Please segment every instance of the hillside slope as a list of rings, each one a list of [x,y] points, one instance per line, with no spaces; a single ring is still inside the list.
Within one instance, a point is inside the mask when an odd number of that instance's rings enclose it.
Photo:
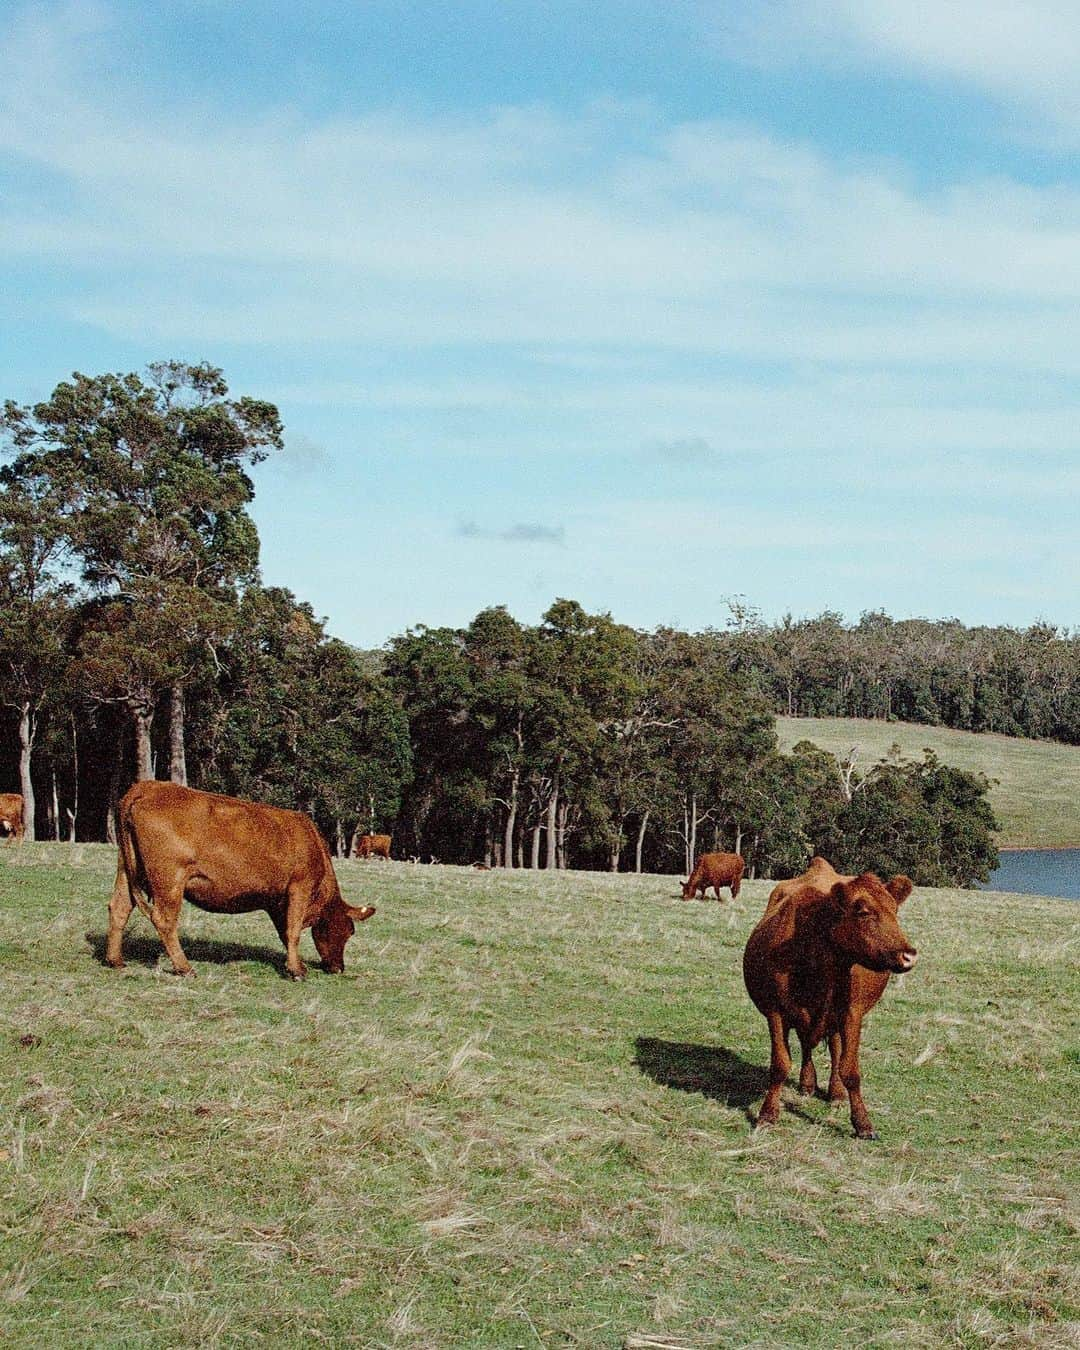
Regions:
[[[631,1346],[1068,1346],[1079,1315],[1068,1257],[1079,1139],[1067,1087],[1076,1070],[1080,905],[982,893],[917,890],[902,912],[921,964],[890,987],[864,1028],[864,1090],[881,1142],[854,1141],[847,1114],[788,1089],[781,1123],[758,1136],[749,1127],[767,1083],[768,1033],[741,984],[741,949],[763,906],[769,883],[748,883],[737,903],[682,903],[674,877],[487,872],[403,864],[338,864],[347,899],[379,906],[348,947],[346,974],[284,981],[282,949],[267,917],[184,914],[183,939],[198,978],[170,976],[148,922],[132,917],[123,972],[100,964],[114,850],[41,844],[0,851],[0,1196],[6,1257],[0,1272],[0,1339],[7,1346],[323,1345],[485,1347],[580,1345],[602,1350]]]
[[[781,748],[787,751],[804,738],[841,757],[857,746],[859,765],[865,769],[887,754],[896,743],[907,757],[920,758],[924,747],[932,748],[942,761],[966,770],[982,772],[992,781],[990,800],[1000,825],[999,843],[1003,847],[1063,847],[1080,845],[1080,747],[992,734],[980,734],[918,724],[835,718],[777,718]]]

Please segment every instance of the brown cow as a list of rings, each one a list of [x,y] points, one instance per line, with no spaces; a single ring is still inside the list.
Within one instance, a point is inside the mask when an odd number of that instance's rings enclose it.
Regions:
[[[811,858],[806,871],[799,876],[779,882],[770,893],[765,913],[769,913],[784,899],[809,886],[816,890],[821,894],[828,894],[839,880],[850,881],[854,879],[853,875],[841,876],[825,858],[818,854]]]
[[[691,877],[682,885],[682,896],[684,900],[695,898],[699,892],[703,900],[709,887],[713,888],[717,901],[721,900],[720,890],[722,886],[729,886],[733,900],[738,896],[744,869],[744,859],[738,853],[711,852],[698,856]]]
[[[304,814],[157,781],[141,781],[125,793],[118,810],[119,856],[116,880],[110,904],[106,962],[122,968],[122,933],[135,903],[155,927],[178,975],[194,974],[176,934],[183,899],[214,914],[266,910],[287,950],[287,972],[296,980],[307,974],[298,946],[302,930],[309,927],[326,972],[339,973],[344,969],[343,951],[358,922],[374,914],[373,906],[353,907],[343,901],[325,843],[311,819]]]
[[[914,966],[918,955],[898,925],[897,910],[913,889],[910,878],[896,875],[885,885],[872,873],[836,880],[825,890],[820,889],[822,868],[814,882],[777,897],[775,890],[764,915],[748,938],[744,956],[744,979],[752,1001],[766,1018],[771,1038],[770,1084],[756,1125],[773,1125],[779,1117],[781,1091],[791,1066],[787,1037],[794,1027],[803,1052],[799,1088],[806,1096],[816,1091],[816,1073],[811,1056],[814,1046],[827,1037],[832,1061],[827,1099],[836,1103],[849,1094],[852,1125],[858,1138],[876,1139],[861,1093],[859,1046],[862,1020],[883,994],[891,973],[904,973]]]
[[[388,861],[390,857],[391,836],[384,834],[365,834],[356,836],[354,846],[354,856],[358,858],[378,857]]]
[[[25,832],[24,811],[24,800],[21,794],[15,793],[0,793],[0,830],[7,834],[9,840],[22,840]]]

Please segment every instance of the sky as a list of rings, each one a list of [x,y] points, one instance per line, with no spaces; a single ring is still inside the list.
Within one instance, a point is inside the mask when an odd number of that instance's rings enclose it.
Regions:
[[[1016,624],[1078,624],[1080,454],[1080,8],[1071,0],[664,0],[439,0],[272,4],[252,0],[30,4],[0,5],[0,397],[32,403],[73,371],[137,370],[156,358],[206,359],[223,368],[233,391],[275,401],[286,425],[286,448],[255,470],[264,580],[308,600],[336,636],[370,648],[414,624],[459,625],[494,603],[533,623],[558,595],[637,626],[722,627],[737,596],[771,619],[838,609]]]

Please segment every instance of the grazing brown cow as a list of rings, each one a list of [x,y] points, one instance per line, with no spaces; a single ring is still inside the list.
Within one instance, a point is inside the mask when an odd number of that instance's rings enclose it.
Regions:
[[[24,800],[21,794],[15,793],[0,793],[0,830],[6,834],[9,840],[22,840],[25,832],[24,813]]]
[[[390,861],[391,836],[384,834],[364,834],[356,837],[354,847],[354,856],[358,858],[378,857]]]
[[[781,1091],[791,1066],[787,1037],[794,1027],[803,1051],[799,1089],[808,1096],[817,1089],[812,1049],[827,1036],[831,1059],[828,1100],[836,1102],[849,1095],[852,1126],[860,1139],[876,1138],[861,1093],[859,1050],[862,1019],[881,997],[891,973],[906,973],[916,964],[917,954],[897,923],[897,910],[913,889],[907,876],[895,876],[885,885],[872,873],[837,879],[825,890],[820,888],[824,869],[818,868],[815,882],[771,898],[765,913],[749,937],[744,954],[744,979],[751,999],[767,1020],[771,1041],[770,1083],[757,1123],[759,1127],[776,1123],[779,1117]]]
[[[111,900],[106,959],[113,967],[122,967],[122,933],[135,903],[155,927],[178,975],[194,974],[181,947],[176,930],[183,899],[214,914],[266,910],[287,950],[287,972],[297,980],[307,973],[298,948],[301,931],[309,927],[326,972],[339,973],[344,969],[343,951],[358,922],[374,914],[373,906],[357,908],[344,903],[325,843],[310,818],[304,814],[157,781],[136,782],[120,802],[118,814],[119,856],[116,880]]]
[[[729,886],[733,900],[738,896],[744,869],[744,859],[738,853],[711,852],[698,856],[691,877],[682,885],[682,896],[684,900],[694,898],[699,894],[704,900],[708,887],[713,888],[717,901],[721,900],[720,890],[722,886]]]

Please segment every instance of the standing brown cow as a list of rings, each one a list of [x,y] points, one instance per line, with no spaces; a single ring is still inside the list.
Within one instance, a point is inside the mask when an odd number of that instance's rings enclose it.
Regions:
[[[916,964],[917,954],[897,923],[897,910],[913,889],[911,879],[899,874],[884,885],[873,873],[837,879],[823,891],[823,868],[813,882],[771,897],[766,912],[750,935],[744,954],[744,979],[752,1001],[767,1020],[771,1042],[770,1081],[757,1126],[773,1125],[779,1117],[781,1091],[791,1066],[788,1037],[794,1027],[803,1053],[799,1089],[808,1096],[817,1089],[812,1049],[827,1036],[831,1060],[828,1100],[836,1102],[849,1095],[852,1126],[860,1139],[876,1138],[862,1097],[859,1050],[862,1020],[883,994],[891,973],[906,973]]]
[[[157,781],[141,781],[126,793],[118,809],[119,860],[110,909],[106,959],[111,966],[122,967],[122,933],[135,903],[155,927],[178,975],[193,974],[176,933],[183,899],[214,914],[266,910],[287,950],[287,972],[297,980],[307,973],[298,948],[301,931],[309,927],[326,971],[339,974],[344,968],[343,951],[358,922],[374,914],[373,906],[354,907],[344,903],[326,846],[312,820],[304,814]]]
[[[694,898],[700,892],[701,898],[705,899],[707,888],[713,888],[717,901],[721,900],[720,890],[722,886],[729,886],[733,900],[738,896],[744,869],[744,858],[736,853],[713,852],[700,855],[689,878],[682,886],[682,896],[684,900]]]
[[[0,793],[0,830],[7,835],[9,840],[22,840],[25,832],[24,809],[24,800],[21,794],[15,793]]]
[[[378,857],[390,861],[391,836],[384,834],[365,834],[355,837],[354,856],[358,858]]]

